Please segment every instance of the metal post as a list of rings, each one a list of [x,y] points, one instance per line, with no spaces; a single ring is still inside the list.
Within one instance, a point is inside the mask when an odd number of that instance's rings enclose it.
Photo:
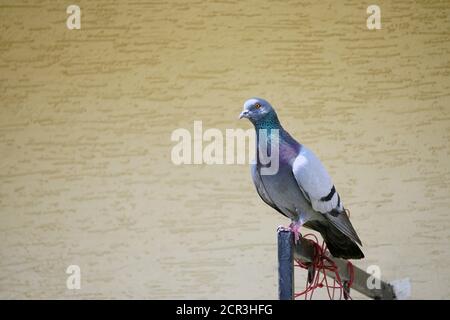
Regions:
[[[279,300],[294,300],[294,252],[293,233],[287,230],[278,229],[278,267],[279,289]]]

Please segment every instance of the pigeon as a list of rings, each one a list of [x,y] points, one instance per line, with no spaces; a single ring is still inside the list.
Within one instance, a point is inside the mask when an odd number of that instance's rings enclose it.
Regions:
[[[303,226],[316,231],[321,234],[331,255],[337,258],[350,259],[361,259],[365,257],[358,245],[362,246],[361,241],[351,223],[349,217],[341,199],[326,169],[316,155],[309,149],[295,140],[282,126],[274,109],[269,102],[260,98],[251,98],[244,103],[243,110],[240,114],[239,119],[246,118],[254,125],[256,132],[256,157],[254,162],[251,166],[251,175],[257,192],[262,200],[268,205],[291,220],[289,229],[294,233],[295,241],[299,241],[299,228]],[[278,146],[278,167],[276,171],[265,173],[264,170],[269,164],[261,159],[263,143],[268,156],[272,145]]]

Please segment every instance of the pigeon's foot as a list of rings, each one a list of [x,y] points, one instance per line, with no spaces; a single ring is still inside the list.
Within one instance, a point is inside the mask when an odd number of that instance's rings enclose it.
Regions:
[[[297,222],[293,222],[287,227],[279,225],[277,229],[278,232],[283,231],[288,231],[293,233],[294,235],[294,241],[296,245],[300,239],[301,234],[300,234],[299,230],[302,225],[298,220]]]
[[[294,233],[294,241],[296,245],[299,242],[301,233],[300,235],[300,233],[299,230],[302,225],[299,221],[296,222],[292,222],[289,227],[290,231]]]

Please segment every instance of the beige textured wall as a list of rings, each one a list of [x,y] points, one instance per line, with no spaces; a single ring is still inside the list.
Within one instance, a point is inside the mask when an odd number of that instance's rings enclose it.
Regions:
[[[356,262],[357,266],[380,265],[384,279],[412,278],[413,298],[450,298],[449,210],[450,204],[450,1],[439,1],[329,1],[129,1],[72,1],[82,8],[82,30],[69,31],[65,25],[67,1],[0,1],[0,298],[277,298],[275,226],[289,222],[262,203],[254,191],[247,166],[174,166],[170,159],[170,133],[178,127],[192,128],[193,120],[202,120],[205,128],[250,128],[248,123],[235,120],[246,98],[257,95],[272,101],[287,129],[320,156],[331,173],[364,244],[365,260]],[[366,30],[366,7],[374,2],[382,8],[382,31]],[[72,263],[81,266],[82,290],[67,291],[65,268]],[[304,282],[303,274],[299,273],[299,284]]]

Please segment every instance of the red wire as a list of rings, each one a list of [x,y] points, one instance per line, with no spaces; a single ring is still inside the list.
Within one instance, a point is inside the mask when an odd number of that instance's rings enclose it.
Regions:
[[[313,234],[306,234],[303,238],[311,238],[307,241],[311,241],[315,249],[315,255],[312,263],[303,263],[299,260],[295,260],[295,266],[307,270],[313,265],[315,272],[311,283],[309,283],[307,278],[305,289],[303,291],[294,294],[294,298],[304,296],[306,301],[308,298],[308,293],[310,301],[312,299],[315,289],[324,287],[327,289],[327,293],[330,300],[334,300],[336,292],[336,290],[339,290],[339,300],[341,300],[343,296],[351,300],[350,294],[344,295],[344,284],[341,279],[336,265],[333,260],[326,255],[327,248],[324,242],[320,245],[317,237]],[[348,261],[347,268],[350,280],[346,284],[349,290],[353,284],[354,276],[354,271],[352,263]],[[329,284],[326,275],[327,271],[333,272],[335,274],[335,278],[333,284]]]

